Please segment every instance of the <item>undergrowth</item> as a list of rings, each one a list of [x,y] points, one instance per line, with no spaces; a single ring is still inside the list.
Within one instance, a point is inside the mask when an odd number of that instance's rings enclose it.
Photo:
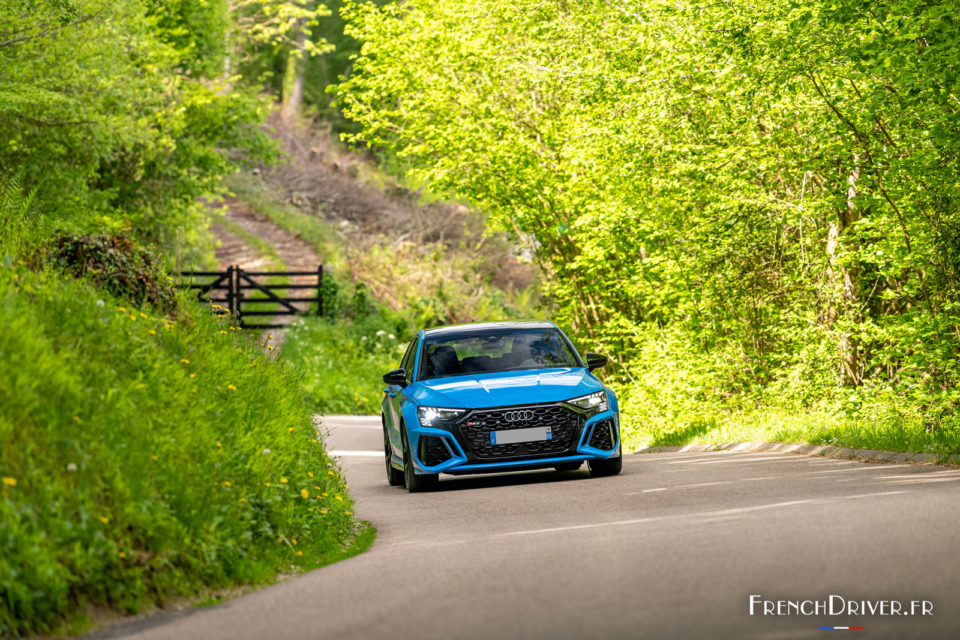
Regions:
[[[289,365],[268,356],[254,337],[182,298],[176,316],[150,303],[136,304],[94,285],[88,277],[76,281],[51,266],[34,271],[9,256],[0,265],[0,407],[0,634],[4,637],[84,628],[87,611],[100,609],[136,612],[223,586],[263,583],[282,571],[311,568],[342,556],[363,528],[355,519],[342,475],[317,438],[310,405]]]

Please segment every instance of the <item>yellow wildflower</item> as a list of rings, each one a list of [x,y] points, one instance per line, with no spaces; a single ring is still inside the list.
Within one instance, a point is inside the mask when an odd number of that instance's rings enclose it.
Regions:
[[[73,420],[78,423],[82,421],[81,420],[78,415],[77,417],[76,414],[74,417],[73,415]]]
[[[219,334],[227,334],[227,332],[228,331],[220,330]]]
[[[17,482],[16,478],[10,477],[4,477],[3,480],[3,484],[7,486],[17,486]]]
[[[308,477],[313,478],[314,476],[315,475],[311,472],[308,472]]]
[[[336,496],[335,496],[337,500],[341,501],[343,500],[342,496],[338,495]]]
[[[222,447],[222,444],[220,442],[216,442],[216,446],[218,447]]]
[[[149,317],[144,313],[142,312],[139,314],[141,318],[146,319]]]
[[[309,497],[309,493],[307,489],[302,489],[301,492],[301,497],[305,499]]]
[[[280,482],[286,484],[288,481],[288,479],[284,477],[280,479]]]
[[[108,524],[110,521],[110,519],[108,517],[104,516],[99,516],[100,521],[104,524]]]
[[[240,500],[240,502],[245,503],[247,502],[247,499],[245,497],[241,497]]]
[[[268,334],[268,339],[272,340],[273,339],[273,335],[272,334]]]
[[[237,351],[238,353],[242,353],[242,348],[238,348]]]
[[[117,307],[117,310],[124,313],[128,310],[124,307],[120,306],[121,307]]]
[[[230,481],[224,481],[223,483],[225,487],[230,487],[232,486]]]
[[[155,335],[156,333],[156,331],[152,329],[147,332],[151,335]]]
[[[322,492],[322,497],[327,497],[328,495],[325,491],[323,494]]]
[[[189,374],[189,378],[193,379],[194,378],[195,378],[197,374],[194,372]]]
[[[297,551],[296,554],[299,558],[300,557],[303,555],[303,552],[301,551]]]
[[[327,510],[325,509],[321,509],[320,512],[322,514],[326,514],[327,512]]]
[[[185,358],[183,358],[179,361],[183,364],[190,364],[190,360]]]
[[[333,471],[328,471],[328,475],[333,476],[335,475]]]
[[[154,455],[151,456],[152,460],[156,461],[158,460],[158,456]]]
[[[291,541],[292,544],[295,545],[297,544],[297,542],[296,538],[292,538]]]
[[[265,484],[266,487],[270,487],[271,485],[271,483],[267,482]]]
[[[122,559],[126,557],[126,556],[125,552],[122,552],[122,551],[118,553],[118,556]]]
[[[292,433],[293,431],[294,433],[294,428],[292,427],[291,427],[287,430]]]
[[[314,486],[313,488],[318,491],[321,491],[321,487],[317,486]]]
[[[135,316],[131,314],[131,315],[128,316],[131,321],[135,321],[137,320],[136,316]]]
[[[273,345],[268,345],[268,350],[270,350],[270,351],[274,350],[274,349]]]
[[[237,390],[237,388],[235,385],[231,384],[227,385],[227,388],[231,390]]]

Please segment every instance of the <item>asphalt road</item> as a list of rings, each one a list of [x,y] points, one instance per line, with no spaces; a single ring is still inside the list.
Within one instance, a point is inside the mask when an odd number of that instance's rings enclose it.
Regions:
[[[561,474],[544,471],[487,476],[443,477],[438,492],[414,495],[385,484],[379,418],[327,418],[328,447],[339,454],[360,514],[380,529],[375,546],[365,554],[219,605],[123,626],[101,635],[156,640],[357,638],[553,639],[652,638],[818,638],[835,634],[864,638],[960,638],[960,471],[944,467],[874,464],[774,453],[687,453],[628,455],[620,477],[592,479],[585,470]],[[766,600],[823,601],[897,600],[908,610],[915,601],[929,600],[933,615],[763,616],[763,603],[749,614],[751,594]],[[863,630],[819,630],[820,626],[863,626]]]

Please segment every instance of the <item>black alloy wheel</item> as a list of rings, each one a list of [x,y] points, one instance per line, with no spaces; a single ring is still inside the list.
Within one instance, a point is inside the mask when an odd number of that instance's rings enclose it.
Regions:
[[[410,447],[405,428],[402,427],[403,456],[404,462],[404,482],[406,489],[410,492],[418,492],[435,490],[439,483],[438,475],[417,475],[415,472]]]
[[[385,461],[387,479],[390,486],[400,486],[404,484],[404,472],[395,468],[392,464],[392,449],[389,440],[386,427],[384,427],[384,439]]]
[[[603,460],[589,460],[588,465],[590,474],[594,477],[612,476],[620,473],[622,469],[622,451],[617,457]]]

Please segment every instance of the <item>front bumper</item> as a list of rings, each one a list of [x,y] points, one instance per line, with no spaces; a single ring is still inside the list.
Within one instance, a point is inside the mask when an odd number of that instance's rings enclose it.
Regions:
[[[565,463],[615,457],[620,451],[619,416],[615,406],[588,419],[563,403],[539,404],[473,410],[455,424],[442,429],[418,426],[407,429],[413,454],[415,472],[420,475],[443,473],[451,474],[492,472],[553,467]],[[499,445],[492,445],[489,438],[490,431],[529,427],[532,426],[550,426],[554,437],[548,441]],[[531,413],[533,417],[522,422],[507,423],[503,419],[503,413],[519,411]]]

